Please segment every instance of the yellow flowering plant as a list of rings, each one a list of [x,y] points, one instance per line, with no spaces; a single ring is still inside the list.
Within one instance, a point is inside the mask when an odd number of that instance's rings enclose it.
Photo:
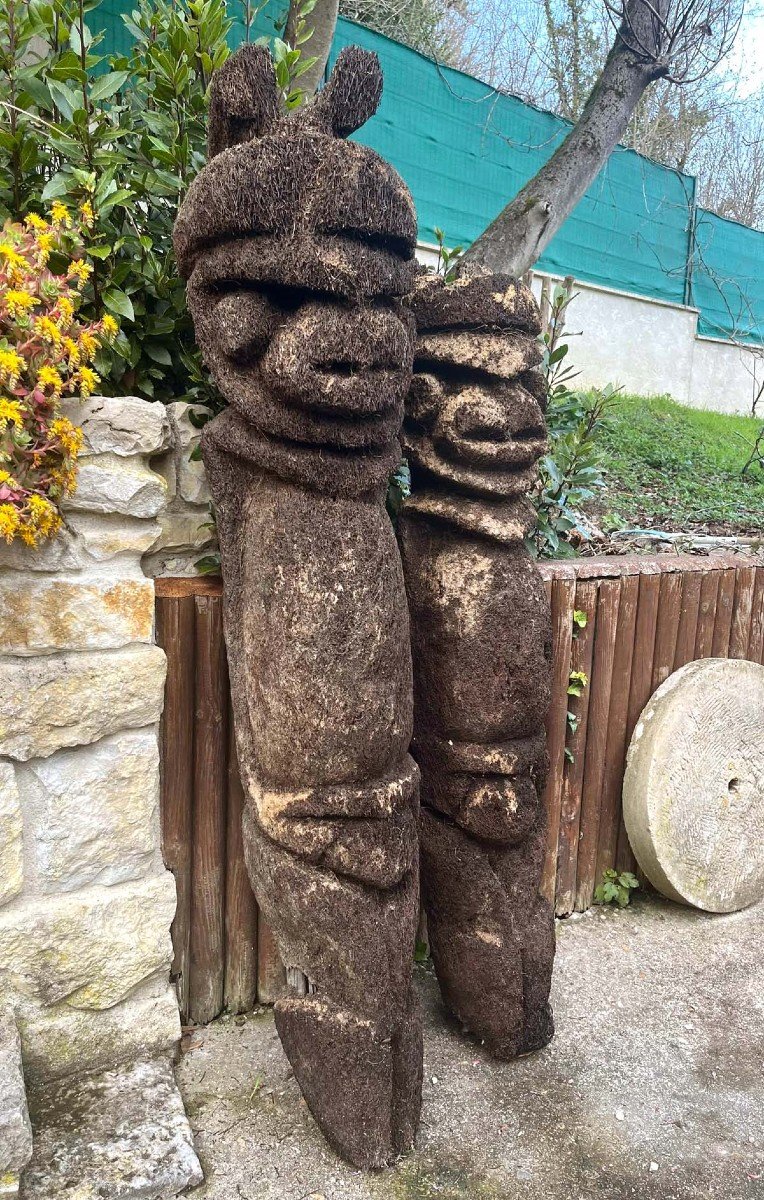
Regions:
[[[90,396],[101,380],[91,365],[100,346],[113,340],[118,331],[117,322],[109,314],[94,322],[77,318],[84,289],[92,272],[78,227],[65,204],[55,202],[48,220],[32,213],[21,223],[7,222],[0,231],[0,537],[11,543],[15,538],[32,547],[56,533],[61,524],[60,502],[76,488],[76,459],[82,445],[82,433],[61,411],[62,396]],[[82,213],[79,222],[87,227],[87,213]]]

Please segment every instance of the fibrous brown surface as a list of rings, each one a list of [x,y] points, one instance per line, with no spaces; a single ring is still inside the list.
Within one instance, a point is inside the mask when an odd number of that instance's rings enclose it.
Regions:
[[[419,330],[403,438],[412,476],[412,493],[402,508],[399,531],[411,620],[415,704],[413,752],[422,772],[421,871],[431,949],[443,995],[450,1009],[502,1059],[543,1047],[554,1032],[548,998],[554,952],[553,911],[538,894],[544,850],[544,817],[540,799],[546,768],[544,720],[549,700],[550,619],[542,582],[522,542],[534,519],[526,497],[545,446],[545,385],[538,371],[538,312],[529,290],[510,277],[478,274],[447,283],[438,277],[420,277],[409,302]]]
[[[239,761],[246,794],[244,837],[249,877],[291,977],[306,981],[276,1005],[276,1025],[308,1105],[331,1144],[355,1166],[380,1167],[414,1144],[421,1094],[421,1026],[410,983],[418,908],[418,769],[408,753],[412,729],[412,681],[408,621],[400,557],[384,506],[387,476],[401,456],[398,439],[412,363],[413,321],[399,299],[411,287],[416,225],[411,199],[399,176],[371,150],[340,139],[374,113],[382,85],[376,57],[354,49],[342,53],[328,85],[310,107],[279,116],[271,59],[258,48],[244,47],[212,81],[210,161],[191,186],[176,223],[175,242],[200,348],[229,407],[206,426],[201,444],[216,507],[223,563],[226,633]]]

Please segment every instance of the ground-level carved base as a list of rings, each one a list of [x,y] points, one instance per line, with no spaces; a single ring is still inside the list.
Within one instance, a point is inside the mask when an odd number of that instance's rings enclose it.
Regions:
[[[417,1002],[411,987],[412,952],[419,912],[417,856],[399,882],[387,889],[372,888],[324,867],[304,861],[270,840],[259,828],[249,810],[244,814],[244,840],[248,871],[265,916],[273,930],[285,966],[298,968],[309,979],[311,994],[279,1000],[275,1007],[277,1029],[308,1105],[329,1143],[348,1161],[361,1168],[381,1168],[412,1147],[418,1127],[422,1080],[422,1034]]]

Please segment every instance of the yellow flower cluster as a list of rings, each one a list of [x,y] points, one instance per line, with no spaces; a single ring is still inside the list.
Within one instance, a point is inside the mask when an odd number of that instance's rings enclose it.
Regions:
[[[13,401],[4,397],[0,397],[0,430],[5,430],[10,423],[20,428],[24,422],[24,413],[21,404],[17,401]]]
[[[24,361],[16,351],[5,348],[0,348],[0,383],[4,384],[10,389],[16,386],[19,380],[20,374],[24,367]]]
[[[25,290],[19,290],[9,289],[6,293],[5,299],[10,317],[17,318],[22,316],[32,308],[41,303],[38,299]]]
[[[61,525],[59,502],[76,488],[76,462],[82,446],[82,432],[60,413],[60,401],[66,395],[91,396],[101,380],[92,363],[101,345],[117,336],[118,324],[109,314],[98,321],[83,322],[77,315],[94,267],[84,258],[85,247],[68,207],[54,200],[48,220],[33,212],[20,224],[7,223],[0,231],[0,538],[10,542],[17,539],[31,547],[54,535]],[[79,208],[78,221],[87,230],[95,221],[91,203],[86,200]],[[55,261],[64,258],[68,263],[61,274],[54,274],[47,265],[55,250]]]

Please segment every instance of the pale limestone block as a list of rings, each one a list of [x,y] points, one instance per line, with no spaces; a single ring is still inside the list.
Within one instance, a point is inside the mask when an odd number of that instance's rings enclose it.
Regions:
[[[150,549],[152,554],[160,550],[166,550],[176,552],[195,552],[212,543],[213,539],[212,530],[206,526],[211,521],[209,510],[201,508],[195,509],[188,507],[178,511],[166,510],[159,515],[158,520],[160,532]]]
[[[70,512],[66,516],[67,524],[76,535],[82,547],[83,567],[90,562],[107,562],[118,556],[132,555],[138,557],[149,548],[159,532],[159,527],[153,519],[145,519],[117,514]]]
[[[104,1010],[124,999],[139,983],[169,966],[173,955],[169,929],[176,907],[175,882],[169,871],[150,878],[109,888],[92,887],[77,893],[33,899],[0,908],[0,992],[5,986],[52,1005],[64,1000],[72,1008]]]
[[[746,660],[708,659],[689,663],[672,674],[654,694],[640,716],[630,744],[623,788],[624,820],[633,852],[649,881],[670,899],[711,912],[733,912],[764,898],[764,666]]]
[[[23,827],[20,800],[15,771],[13,764],[0,760],[0,906],[6,903],[21,892],[23,885]]]
[[[17,996],[15,1000],[16,1017],[22,1040],[26,1076],[30,1083],[36,1084],[80,1072],[104,1070],[138,1057],[173,1053],[181,1035],[180,1019],[176,994],[164,971],[153,976],[137,987],[123,1000],[106,1010],[94,1011],[73,1008],[64,1001],[49,1007],[34,998]]]
[[[78,469],[76,491],[62,503],[62,510],[66,512],[77,511],[124,514],[136,518],[154,518],[167,504],[167,487],[164,479],[149,468],[140,456],[123,457],[110,451],[93,456],[81,459]]]
[[[0,654],[41,655],[58,651],[115,648],[134,642],[152,642],[154,611],[154,587],[136,566],[115,571],[92,572],[47,577],[25,572],[6,572],[0,575]]]
[[[171,503],[177,494],[177,483],[178,469],[177,464],[178,452],[174,444],[171,449],[164,453],[151,459],[150,465],[152,469],[164,479],[167,489],[167,501]]]
[[[47,572],[77,570],[84,565],[85,557],[78,538],[70,528],[62,527],[54,537],[44,540],[36,547],[30,547],[15,539],[11,544],[0,540],[0,571],[7,569],[38,572]]]
[[[92,884],[111,885],[139,878],[146,874],[159,847],[159,755],[156,731],[154,727],[111,735],[87,747],[60,751],[17,768],[17,781],[25,817],[26,841],[38,888],[44,892],[68,892]]]
[[[123,729],[138,728],[156,723],[161,716],[166,670],[166,656],[160,647],[149,645],[135,645],[112,651],[99,651],[6,660],[0,667],[0,754],[21,761],[46,757],[57,750],[77,745],[83,746]]]
[[[95,563],[106,562],[120,555],[141,556],[157,538],[160,528],[154,520],[134,518],[118,514],[90,513],[68,511],[65,516],[65,523],[55,536],[42,542],[35,549],[16,541],[10,544],[0,540],[0,569],[40,572],[62,572],[86,569]]]
[[[82,428],[84,436],[83,455],[99,454],[110,452],[124,456],[157,454],[170,445],[171,433],[166,406],[159,401],[148,401],[135,397],[93,397],[86,399],[63,400],[62,407],[66,416],[76,425]]]
[[[33,1157],[24,1174],[24,1200],[154,1200],[175,1195],[203,1181],[202,1171],[194,1149],[192,1134],[170,1063],[165,1059],[141,1060],[115,1070],[48,1084],[36,1098],[36,1133]]]
[[[217,542],[211,541],[209,547],[204,547],[191,553],[161,552],[144,556],[142,563],[142,567],[146,575],[154,579],[162,577],[173,578],[185,578],[198,579],[200,575],[196,565],[200,558],[212,553],[217,547]]]
[[[203,461],[191,458],[191,453],[199,443],[201,432],[191,421],[191,414],[208,415],[208,410],[203,406],[190,404],[183,402],[177,402],[167,406],[174,427],[177,459],[177,481],[178,493],[182,499],[194,504],[207,504],[211,501]]]
[[[18,1177],[32,1155],[32,1133],[27,1106],[25,1084],[21,1056],[21,1045],[13,1014],[8,1006],[0,1005],[0,1196],[12,1196],[18,1193]]]

